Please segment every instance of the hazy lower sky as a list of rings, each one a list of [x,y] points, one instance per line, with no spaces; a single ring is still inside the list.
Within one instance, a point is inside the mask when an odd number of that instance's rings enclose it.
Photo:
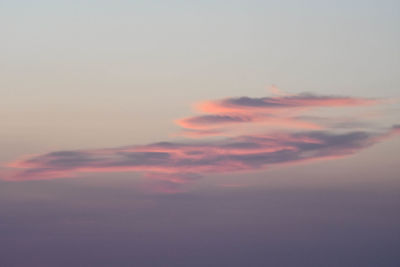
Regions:
[[[0,6],[0,266],[351,266],[400,266],[400,223],[400,137],[400,2],[387,0],[231,1],[3,1]]]

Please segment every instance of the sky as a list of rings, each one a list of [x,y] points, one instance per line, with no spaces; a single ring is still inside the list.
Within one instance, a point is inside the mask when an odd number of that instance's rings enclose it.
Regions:
[[[0,4],[0,171],[0,266],[340,266],[400,266],[400,223],[400,135],[400,2],[387,0],[229,1],[44,1],[2,0]]]

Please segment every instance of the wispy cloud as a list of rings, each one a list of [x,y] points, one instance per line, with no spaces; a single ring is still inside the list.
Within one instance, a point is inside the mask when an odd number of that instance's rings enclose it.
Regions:
[[[18,181],[71,177],[84,173],[107,172],[142,172],[148,180],[156,181],[166,192],[175,192],[180,186],[197,180],[203,175],[210,173],[221,173],[265,169],[276,164],[287,164],[331,158],[337,158],[353,154],[399,132],[399,125],[394,126],[385,131],[367,130],[363,131],[349,130],[345,132],[332,129],[313,128],[310,122],[282,115],[287,109],[300,108],[351,106],[378,104],[378,100],[362,99],[346,97],[318,96],[307,94],[300,95],[284,96],[268,98],[231,98],[219,101],[214,101],[202,106],[202,110],[214,114],[191,117],[181,121],[181,125],[186,127],[195,134],[222,134],[218,131],[207,127],[211,125],[221,126],[231,123],[245,123],[250,124],[259,120],[260,116],[259,110],[281,110],[279,120],[295,124],[297,129],[284,129],[266,132],[261,134],[252,132],[245,134],[222,138],[215,140],[206,139],[202,141],[162,142],[144,145],[137,145],[112,148],[84,150],[59,151],[25,157],[10,163],[9,167],[20,169],[17,173],[6,178]],[[269,119],[268,112],[263,118],[268,125]],[[227,110],[236,112],[227,114]]]
[[[286,128],[309,129],[317,130],[323,128],[322,124],[319,124],[314,121],[305,119],[305,116],[299,116],[306,112],[310,112],[317,108],[352,107],[373,105],[381,102],[376,99],[359,98],[339,96],[324,96],[307,93],[292,95],[284,94],[279,91],[279,96],[255,98],[247,97],[229,98],[218,100],[201,102],[196,105],[196,110],[203,114],[177,120],[176,123],[184,129],[183,134],[189,137],[205,136],[208,132],[211,135],[216,135],[216,133],[225,134],[234,126],[242,127],[246,124],[261,124],[270,126]],[[198,135],[193,133],[198,131]]]
[[[227,111],[235,111],[242,112],[248,110],[265,110],[272,111],[278,109],[289,108],[312,107],[329,107],[352,106],[356,106],[376,104],[379,101],[375,99],[358,98],[339,96],[324,96],[307,93],[302,93],[302,94],[271,97],[266,97],[256,98],[246,97],[230,98],[214,101],[208,101],[200,103],[198,106],[201,111],[209,113],[224,113]]]

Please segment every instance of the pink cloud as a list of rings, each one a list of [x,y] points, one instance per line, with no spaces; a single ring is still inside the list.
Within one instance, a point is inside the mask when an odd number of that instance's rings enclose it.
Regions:
[[[177,120],[176,123],[183,128],[191,131],[187,132],[187,137],[195,136],[192,132],[199,132],[202,136],[206,136],[209,131],[211,135],[216,135],[214,132],[223,133],[232,129],[226,129],[233,126],[242,127],[245,124],[257,124],[261,127],[269,126],[286,128],[309,129],[322,129],[322,126],[314,122],[301,119],[300,115],[304,112],[317,108],[325,107],[347,107],[366,106],[379,103],[380,100],[359,98],[331,96],[321,96],[310,94],[286,95],[281,94],[278,96],[272,97],[252,98],[248,97],[230,98],[219,100],[202,102],[197,105],[197,110],[206,114],[189,117]]]
[[[240,136],[211,142],[193,143],[167,142],[157,143],[141,146],[133,146],[108,149],[90,150],[58,151],[36,156],[13,162],[9,166],[23,170],[9,178],[16,180],[30,180],[69,177],[75,176],[80,173],[97,172],[146,172],[146,177],[174,183],[186,183],[196,179],[199,175],[207,173],[223,173],[244,170],[250,170],[267,168],[276,164],[300,162],[332,157],[340,157],[354,153],[375,143],[387,133],[352,132],[337,134],[321,131],[312,131],[310,132],[295,132],[291,133],[285,132],[270,134]]]
[[[26,156],[9,164],[15,171],[12,175],[7,175],[7,179],[15,181],[38,180],[73,177],[86,173],[107,172],[135,172],[144,173],[146,180],[155,184],[158,190],[172,193],[178,192],[183,185],[192,183],[207,173],[222,173],[266,169],[274,165],[289,164],[342,157],[355,153],[387,138],[400,133],[399,126],[394,126],[387,131],[382,132],[371,130],[360,131],[350,130],[346,132],[323,128],[316,124],[301,118],[286,115],[287,110],[320,107],[355,106],[376,104],[378,100],[361,99],[346,97],[318,96],[307,94],[289,96],[285,95],[271,98],[232,98],[211,102],[215,109],[204,109],[212,114],[196,116],[181,120],[177,123],[186,128],[186,132],[200,137],[211,134],[219,135],[224,134],[223,130],[228,124],[265,125],[274,124],[284,129],[257,134],[251,133],[231,136],[212,141],[162,142],[144,145],[137,145],[102,149],[58,151],[36,155]],[[271,110],[281,110],[277,113],[259,113],[260,109]],[[225,113],[228,109],[234,113]],[[244,125],[245,129],[253,129]]]
[[[228,98],[221,100],[203,102],[198,104],[197,107],[202,112],[215,114],[220,113],[239,112],[243,112],[247,110],[270,111],[281,109],[301,108],[320,107],[332,107],[355,106],[363,106],[376,104],[381,101],[374,99],[359,98],[336,96],[322,96],[306,93],[295,95],[287,95],[272,97],[253,98],[249,97]]]

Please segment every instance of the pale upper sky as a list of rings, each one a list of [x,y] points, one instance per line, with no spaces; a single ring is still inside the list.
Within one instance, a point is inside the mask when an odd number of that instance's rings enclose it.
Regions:
[[[307,91],[316,93],[376,97],[399,97],[400,42],[399,21],[400,5],[398,1],[361,1],[354,1],[98,1],[0,1],[0,26],[2,37],[0,44],[0,94],[0,115],[2,119],[2,145],[21,141],[50,144],[54,146],[79,147],[84,144],[97,146],[97,142],[110,145],[159,140],[176,131],[173,120],[189,114],[191,104],[202,100],[235,96],[266,96],[268,87],[274,85],[292,93]]]

